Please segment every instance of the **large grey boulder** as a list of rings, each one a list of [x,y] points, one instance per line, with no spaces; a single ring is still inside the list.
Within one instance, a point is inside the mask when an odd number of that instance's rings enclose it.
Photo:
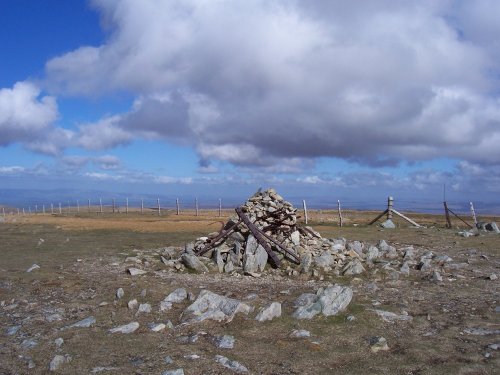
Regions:
[[[262,308],[256,317],[255,320],[262,322],[264,321],[271,320],[277,317],[280,317],[282,313],[281,304],[282,303],[277,302],[273,302],[263,308]]]
[[[311,254],[310,253],[306,253],[301,256],[300,272],[303,273],[309,273],[311,265],[312,265],[313,258]]]
[[[199,322],[208,319],[212,320],[230,322],[234,317],[236,313],[249,314],[253,309],[253,307],[238,300],[222,296],[207,290],[202,290],[196,300],[183,311],[181,318],[181,322],[188,324]]]
[[[320,313],[326,316],[330,316],[335,315],[346,309],[352,299],[353,293],[351,288],[338,285],[334,285],[324,289],[320,288],[316,294],[315,298],[311,299],[310,293],[305,297],[301,296],[295,301],[294,305],[299,305],[293,314],[293,317],[299,319],[310,319]]]
[[[355,241],[347,243],[347,249],[355,252],[361,257],[363,257],[363,253],[364,245],[362,242],[358,241]]]
[[[395,229],[396,227],[394,223],[391,219],[389,219],[380,224],[381,227],[387,229]]]
[[[196,255],[184,252],[181,256],[181,259],[183,263],[187,268],[197,272],[200,273],[207,273],[208,271],[207,267],[200,261]]]
[[[345,266],[342,271],[342,275],[346,275],[347,276],[360,274],[365,271],[365,269],[361,263],[362,262],[358,259],[354,259]]]
[[[314,258],[314,261],[317,266],[321,268],[325,268],[330,267],[334,265],[335,259],[331,253],[331,252],[327,250],[322,253],[319,257]]]
[[[366,257],[368,261],[373,261],[379,257],[379,250],[378,248],[374,246],[370,246],[367,252]]]
[[[259,244],[253,235],[249,235],[243,258],[243,268],[246,273],[255,273],[263,271],[267,263],[268,255],[264,248]]]
[[[178,288],[169,294],[164,300],[165,302],[176,303],[182,302],[183,300],[187,299],[188,295],[186,289],[182,288]]]
[[[496,233],[500,233],[500,230],[497,225],[496,222],[490,222],[485,225],[485,230],[490,231],[492,231]]]

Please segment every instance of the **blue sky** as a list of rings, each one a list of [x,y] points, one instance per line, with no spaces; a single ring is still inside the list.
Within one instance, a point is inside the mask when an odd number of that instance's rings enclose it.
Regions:
[[[362,5],[335,1],[298,2],[294,0],[221,2],[217,1],[144,0],[42,1],[21,0],[2,3],[0,11],[0,189],[66,189],[86,195],[99,190],[125,194],[150,194],[202,196],[211,201],[223,195],[237,201],[262,186],[274,188],[298,201],[302,197],[322,206],[341,199],[354,205],[383,200],[390,193],[404,202],[439,202],[446,183],[449,199],[462,203],[471,200],[498,207],[500,188],[500,27],[494,15],[500,14],[498,1],[410,1],[396,4],[381,0]]]

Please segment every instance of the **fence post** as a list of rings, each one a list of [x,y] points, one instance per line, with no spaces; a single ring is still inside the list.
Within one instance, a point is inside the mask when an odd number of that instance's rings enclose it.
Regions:
[[[470,202],[470,208],[472,216],[474,223],[477,229],[477,223],[478,225],[477,218],[475,212],[474,207],[472,202]]]
[[[38,205],[35,205],[35,214],[39,213],[38,212]]]
[[[222,201],[219,197],[219,205],[218,216],[221,217],[222,205]]]
[[[90,204],[90,199],[88,199],[88,211],[89,215],[91,211]]]
[[[339,226],[342,227],[343,225],[343,221],[341,209],[340,200],[338,200],[338,210],[339,222]]]
[[[129,201],[127,197],[126,199],[126,214],[128,214],[129,205]]]
[[[141,214],[143,214],[144,208],[144,201],[142,197],[141,199]]]
[[[2,207],[3,218],[5,219],[6,215],[5,213],[5,209],[6,208]]]
[[[112,213],[115,213],[115,198],[113,198],[112,201]]]
[[[392,217],[393,211],[392,213],[394,200],[392,196],[389,196],[388,198],[387,215],[387,220],[392,220],[393,215]]]
[[[61,202],[59,202],[59,214],[62,214],[62,209]]]
[[[307,201],[303,200],[303,206],[305,221],[306,226],[308,223],[308,218],[307,209],[306,202]]]
[[[157,200],[158,208],[158,216],[161,216],[161,211],[160,200],[158,196]]]
[[[20,215],[20,211],[18,207],[17,209],[17,213],[18,217]]]
[[[102,198],[99,198],[100,210],[101,215],[103,212]]]
[[[195,198],[195,215],[198,216],[199,216],[198,202],[198,198]]]
[[[77,205],[77,212],[79,215],[80,211],[79,200],[76,201]]]
[[[23,208],[23,215],[27,214],[25,212],[25,208]]]
[[[43,213],[44,216],[46,212],[45,211],[45,207],[44,203],[42,207]]]
[[[54,212],[54,206],[52,202],[51,204],[51,213],[53,216]]]
[[[445,200],[443,203],[445,212],[446,224],[446,228],[451,228],[451,223],[447,203]]]
[[[180,213],[179,198],[176,198],[176,215],[179,215]]]

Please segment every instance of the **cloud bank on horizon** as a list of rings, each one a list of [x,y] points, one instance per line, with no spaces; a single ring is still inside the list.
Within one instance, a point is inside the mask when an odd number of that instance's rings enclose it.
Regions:
[[[0,146],[18,142],[36,152],[59,156],[68,147],[105,151],[138,139],[160,140],[192,146],[199,156],[201,168],[209,171],[214,161],[226,162],[239,168],[274,168],[285,173],[309,169],[313,159],[331,157],[375,167],[443,158],[456,159],[462,173],[500,178],[500,24],[496,17],[500,12],[500,2],[492,0],[464,1],[373,1],[361,4],[327,0],[310,2],[294,0],[265,1],[133,0],[94,0],[90,3],[99,13],[108,38],[100,45],[79,47],[47,61],[43,80],[21,82],[0,90]],[[124,91],[136,98],[130,109],[72,129],[57,127],[58,111],[56,97],[103,97]],[[319,183],[321,179],[315,176],[303,178],[304,183]]]

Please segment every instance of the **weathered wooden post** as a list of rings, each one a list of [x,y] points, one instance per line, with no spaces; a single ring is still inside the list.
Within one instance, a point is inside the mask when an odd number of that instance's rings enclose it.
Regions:
[[[91,211],[91,203],[89,198],[88,200],[88,211],[89,215]]]
[[[307,209],[306,202],[307,201],[303,200],[303,207],[304,213],[305,223],[307,226],[308,222],[308,218]]]
[[[77,205],[77,212],[79,215],[80,211],[79,200],[76,201]]]
[[[5,219],[6,215],[5,213],[5,209],[6,208],[2,207],[3,218]]]
[[[157,198],[158,211],[158,215],[161,216],[161,211],[160,200],[161,199]]]
[[[115,198],[113,198],[112,201],[112,213],[115,213]]]
[[[198,202],[198,198],[195,198],[195,215],[198,216],[199,216]]]
[[[450,219],[448,206],[446,201],[443,202],[445,212],[446,224],[446,228],[451,228],[451,223]]]
[[[338,200],[338,210],[339,222],[339,226],[342,227],[343,225],[343,221],[341,209],[340,200]]]
[[[44,216],[46,212],[45,211],[45,206],[43,203],[42,210]]]
[[[102,198],[99,198],[100,210],[101,215],[103,212]]]
[[[388,199],[387,216],[387,220],[392,220],[393,210],[393,206],[394,200],[392,196],[389,196]]]
[[[129,201],[127,197],[126,199],[126,214],[128,214],[129,208]]]
[[[53,216],[54,212],[54,206],[52,202],[51,204],[51,213]]]
[[[470,202],[470,208],[471,212],[475,227],[477,228],[477,224],[478,224],[476,215],[473,204],[474,203]]]
[[[38,214],[38,205],[35,205],[35,214]]]
[[[219,205],[218,216],[221,217],[222,205],[222,201],[219,197]]]
[[[176,215],[179,215],[180,213],[179,198],[176,198]]]
[[[142,197],[141,199],[141,214],[143,214],[144,208],[144,201]]]

